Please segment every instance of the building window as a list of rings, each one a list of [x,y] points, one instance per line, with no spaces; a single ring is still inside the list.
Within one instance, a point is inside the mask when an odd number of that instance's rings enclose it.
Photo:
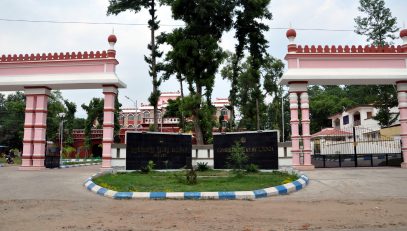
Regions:
[[[334,120],[334,124],[335,128],[339,128],[340,126],[340,120],[341,119],[337,118]]]
[[[123,125],[124,123],[124,116],[125,115],[121,114],[119,116],[119,124]]]
[[[347,115],[348,116],[344,116],[343,119],[343,124],[345,125],[349,124],[349,116]]]
[[[133,125],[129,125],[128,128],[134,128],[134,126]]]
[[[224,109],[221,109],[221,115],[223,116],[227,116],[228,110],[226,108],[222,108]]]
[[[360,122],[361,117],[359,112],[355,112],[353,116],[354,126],[358,126],[361,125],[361,120]]]
[[[132,120],[133,122],[134,118],[134,114],[129,114],[128,119],[128,120]]]
[[[227,127],[227,121],[222,121],[222,127],[225,127],[223,128]]]
[[[374,116],[372,116],[372,112],[367,112],[367,116],[366,119],[370,119]]]
[[[150,117],[150,113],[147,111],[146,110],[143,114],[144,118],[149,118]]]
[[[137,119],[139,122],[142,118],[140,113],[138,113],[137,115]]]

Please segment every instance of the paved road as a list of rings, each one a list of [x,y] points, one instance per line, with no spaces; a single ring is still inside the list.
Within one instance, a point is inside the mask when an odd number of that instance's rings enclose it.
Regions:
[[[157,201],[143,200],[119,201],[99,196],[88,191],[81,185],[85,179],[98,171],[100,166],[91,166],[65,169],[49,169],[37,172],[18,171],[16,167],[0,167],[0,231],[27,230],[124,230],[270,230],[358,230],[362,231],[373,230],[381,231],[388,230],[407,230],[407,222],[405,218],[407,211],[407,170],[398,168],[321,169],[306,173],[310,178],[310,184],[304,189],[287,196],[280,196],[251,201]]]
[[[407,198],[407,170],[398,168],[350,168],[346,169],[319,169],[305,173],[311,180],[309,186],[297,193],[293,193],[289,197],[294,199],[301,200],[317,199],[321,200],[326,199],[366,199],[395,198]],[[71,200],[87,200],[91,199],[96,200],[101,198],[87,191],[81,185],[84,180],[99,170],[100,166],[90,166],[65,169],[47,169],[43,171],[34,172],[26,171],[18,171],[16,167],[8,167],[0,168],[0,200],[38,199],[51,200],[58,200],[62,199]],[[277,197],[285,200],[288,197]]]

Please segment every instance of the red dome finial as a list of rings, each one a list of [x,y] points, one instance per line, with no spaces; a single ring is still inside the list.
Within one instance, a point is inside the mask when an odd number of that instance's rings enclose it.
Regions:
[[[291,37],[295,38],[296,36],[296,31],[295,30],[290,28],[291,29],[287,30],[286,34],[287,38],[291,38]]]
[[[109,43],[116,43],[117,42],[117,38],[114,34],[110,34],[112,35],[109,35],[108,40]]]
[[[404,29],[400,31],[400,38],[407,37],[407,29]]]
[[[112,29],[112,34],[108,36],[108,42],[110,46],[110,50],[114,50],[114,46],[117,41],[117,38],[114,33],[114,29]]]

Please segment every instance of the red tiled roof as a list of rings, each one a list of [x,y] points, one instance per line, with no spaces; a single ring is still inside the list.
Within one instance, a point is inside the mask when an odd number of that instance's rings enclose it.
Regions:
[[[316,137],[331,136],[344,136],[353,135],[351,134],[353,133],[349,132],[334,128],[326,128],[316,133],[312,134],[312,138]]]

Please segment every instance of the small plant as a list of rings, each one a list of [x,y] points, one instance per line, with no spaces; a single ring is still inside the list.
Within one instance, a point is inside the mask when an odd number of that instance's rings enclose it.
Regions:
[[[246,172],[249,173],[255,173],[259,172],[258,166],[255,164],[250,164],[246,166]]]
[[[208,171],[210,169],[207,162],[197,162],[197,171],[204,172],[204,171]]]
[[[186,177],[186,183],[189,185],[193,185],[197,184],[197,175],[196,171],[192,166],[191,169],[187,170]]]
[[[141,169],[141,172],[145,173],[149,173],[153,171],[155,166],[154,162],[151,160],[149,160],[146,166]]]
[[[243,176],[243,170],[244,170],[248,160],[248,156],[246,155],[244,151],[244,147],[242,147],[240,142],[239,141],[235,141],[235,145],[232,146],[231,154],[230,155],[227,159],[228,159],[227,164],[233,171],[238,177]]]

